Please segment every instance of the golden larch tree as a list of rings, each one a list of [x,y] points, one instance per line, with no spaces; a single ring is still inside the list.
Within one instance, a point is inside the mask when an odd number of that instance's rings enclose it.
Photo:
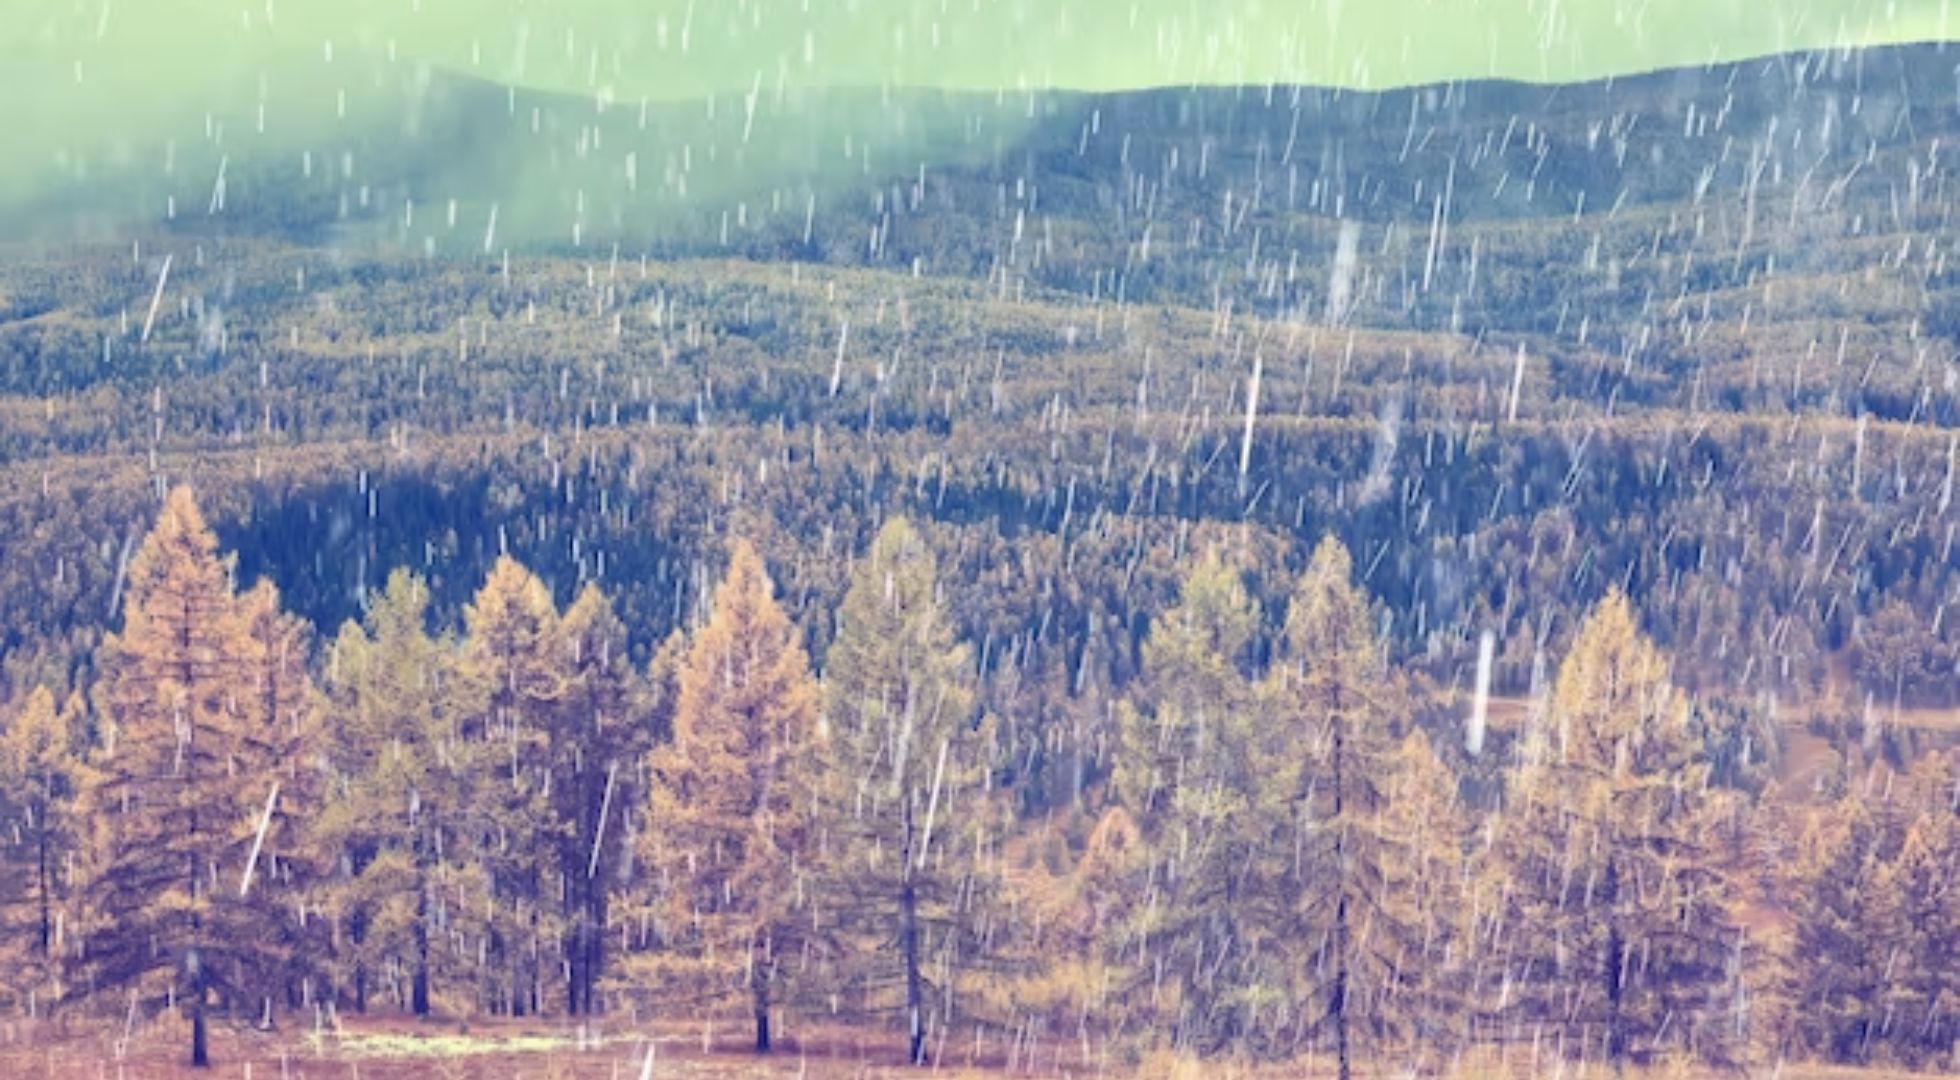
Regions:
[[[465,738],[483,742],[490,771],[475,778],[476,859],[488,875],[491,890],[483,990],[492,1008],[518,1016],[542,1010],[545,981],[564,935],[555,895],[559,880],[559,823],[551,813],[549,733],[572,680],[564,668],[558,613],[549,590],[537,576],[508,556],[499,558],[464,614],[466,630],[461,675],[482,684],[485,706],[480,718],[466,727]]]
[[[333,863],[326,894],[336,925],[336,981],[356,1011],[367,1011],[373,988],[386,988],[401,1007],[420,1017],[430,1014],[439,996],[463,989],[476,954],[459,944],[480,931],[488,894],[474,856],[473,794],[477,775],[490,768],[488,744],[462,735],[483,713],[483,685],[464,676],[454,642],[428,631],[429,588],[406,570],[396,570],[361,622],[343,625],[326,666],[332,713],[330,794],[315,825],[315,837]]]
[[[662,973],[712,1000],[738,996],[751,1007],[756,1052],[770,1050],[772,1012],[784,987],[809,964],[806,950],[823,946],[812,901],[817,851],[814,798],[821,782],[817,729],[819,692],[796,628],[777,603],[762,560],[747,542],[737,540],[707,623],[693,637],[681,674],[673,743],[655,749],[651,763],[652,791],[645,842],[647,864],[666,900],[664,921],[670,949]]]
[[[1176,992],[1161,1004],[1174,1015],[1173,1038],[1179,1045],[1212,1052],[1248,1040],[1260,1014],[1274,1020],[1297,989],[1287,962],[1289,834],[1283,787],[1274,783],[1273,750],[1253,686],[1242,668],[1258,625],[1258,610],[1236,569],[1209,553],[1189,569],[1176,604],[1154,622],[1144,643],[1139,692],[1119,706],[1116,790],[1135,821],[1141,851],[1127,863],[1134,902],[1126,906],[1136,947],[1120,958],[1155,987],[1161,976]]]
[[[900,517],[882,527],[847,590],[823,673],[828,778],[822,790],[829,872],[823,902],[830,917],[853,941],[841,962],[844,991],[861,1009],[885,1013],[884,987],[898,986],[910,1061],[925,1062],[929,1035],[949,1025],[961,973],[969,969],[977,946],[976,898],[985,892],[996,862],[982,733],[974,723],[968,650],[956,642],[937,580],[936,559],[924,536]]]
[[[74,845],[79,828],[75,803],[83,773],[79,749],[84,719],[80,698],[74,697],[58,709],[54,694],[44,686],[36,686],[10,715],[0,715],[0,970],[0,1001],[10,996],[32,1016],[43,1002],[59,995],[57,960]]]
[[[193,1066],[208,1065],[207,1012],[214,1001],[237,1013],[283,997],[293,964],[291,923],[304,908],[288,890],[302,853],[285,847],[294,840],[288,829],[270,829],[271,821],[305,811],[281,802],[290,759],[280,753],[261,684],[266,649],[230,585],[228,566],[188,489],[178,487],[166,499],[153,529],[129,564],[122,631],[104,642],[97,694],[104,735],[85,790],[85,812],[92,828],[82,904],[86,922],[74,992],[127,988],[152,1002],[178,1002],[191,1013]]]
[[[561,663],[570,679],[550,728],[551,793],[565,935],[566,1009],[576,1016],[597,1011],[596,989],[604,966],[606,934],[613,896],[623,885],[627,808],[638,792],[638,761],[653,744],[653,733],[645,718],[639,678],[627,654],[626,631],[604,591],[588,585],[565,613],[560,628]]]
[[[1606,596],[1584,622],[1556,677],[1548,709],[1526,736],[1498,831],[1507,906],[1504,919],[1512,1010],[1563,1030],[1566,1047],[1620,1064],[1678,1047],[1719,1059],[1729,1053],[1731,1004],[1742,994],[1734,960],[1742,945],[1720,846],[1729,795],[1710,787],[1707,757],[1690,734],[1689,704],[1671,685],[1664,656],[1638,631],[1627,597],[1616,590]]]
[[[1372,1041],[1387,1037],[1404,1019],[1389,1010],[1400,966],[1410,956],[1417,930],[1410,906],[1392,902],[1389,877],[1407,839],[1388,835],[1384,813],[1396,764],[1397,741],[1391,727],[1397,692],[1378,646],[1366,597],[1354,583],[1351,556],[1331,535],[1320,542],[1297,583],[1288,610],[1285,631],[1267,687],[1278,723],[1304,751],[1281,759],[1290,798],[1300,810],[1295,938],[1307,967],[1305,1007],[1309,1026],[1331,1034],[1341,1080],[1351,1075],[1355,1034],[1365,1031]]]

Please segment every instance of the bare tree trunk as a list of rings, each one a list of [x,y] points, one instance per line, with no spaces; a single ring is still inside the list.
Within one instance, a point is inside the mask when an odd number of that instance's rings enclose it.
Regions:
[[[1338,877],[1334,933],[1335,975],[1330,1006],[1335,1021],[1339,1080],[1351,1080],[1351,1054],[1347,1013],[1350,975],[1349,876],[1347,853],[1348,828],[1345,818],[1345,718],[1339,685],[1333,690],[1332,775],[1333,818],[1335,823],[1335,864]]]
[[[1623,988],[1622,970],[1625,963],[1626,944],[1620,923],[1618,866],[1609,860],[1605,873],[1604,890],[1610,913],[1604,970],[1605,987],[1609,1004],[1608,1044],[1607,1052],[1616,1074],[1623,1074],[1628,1045],[1623,1006]]]
[[[521,958],[523,986],[527,1007],[532,1015],[543,1015],[545,992],[541,958],[543,954],[543,942],[541,929],[542,891],[537,873],[534,869],[527,877],[526,886],[530,911],[530,936],[528,954]]]
[[[918,930],[916,908],[916,889],[908,874],[901,891],[901,933],[906,972],[906,996],[909,1032],[909,1060],[917,1066],[925,1063],[925,1033],[923,1019],[923,996],[918,953]]]
[[[425,881],[421,881],[419,872],[416,916],[414,928],[415,962],[411,984],[411,1011],[416,1017],[427,1018],[430,1010],[430,988],[427,887]]]
[[[908,1060],[915,1065],[923,1065],[925,1060],[925,1030],[923,1020],[923,994],[919,960],[919,937],[917,917],[917,898],[913,867],[914,863],[915,826],[912,805],[908,798],[904,812],[904,834],[900,920],[901,949],[904,963],[909,1040]]]
[[[603,884],[594,883],[588,901],[590,912],[586,929],[586,956],[583,971],[583,1011],[589,1015],[596,1012],[596,983],[603,969],[605,950],[605,931],[608,915],[608,899]]]
[[[1338,953],[1333,992],[1333,1007],[1335,1018],[1339,1080],[1351,1080],[1351,1058],[1347,1006],[1349,974],[1347,952],[1347,898],[1343,894],[1337,902],[1336,931]]]
[[[769,1014],[769,999],[767,977],[762,963],[752,961],[750,974],[755,1028],[755,1053],[766,1054],[771,1051],[771,1038]]]
[[[194,943],[188,956],[194,985],[192,1008],[192,1047],[191,1064],[193,1068],[209,1068],[206,1022],[206,991],[205,958]],[[191,611],[187,600],[183,606],[182,629],[178,635],[179,655],[186,658],[182,664],[181,685],[187,689],[201,685],[189,658],[191,654]],[[188,861],[188,894],[194,904],[201,895],[198,860],[193,842],[193,852]],[[195,766],[197,760],[186,745],[183,750],[185,760],[189,763],[184,779],[190,790],[195,790],[198,779]],[[200,943],[203,937],[203,921],[194,905],[191,920],[191,940]],[[200,815],[193,809],[188,824],[188,832],[193,841],[200,838]]]
[[[566,865],[573,868],[576,937],[572,947],[573,1012],[589,1016],[594,1010],[594,990],[601,970],[607,879],[597,874],[605,821],[606,785],[599,783],[596,769],[588,768],[581,771],[583,793],[579,809],[581,825]],[[585,739],[596,749],[602,741],[600,732],[595,729],[586,731]],[[591,712],[596,716],[600,708],[596,703]]]
[[[565,1006],[567,1016],[578,1016],[581,1011],[581,991],[585,953],[584,901],[577,876],[572,874],[566,892],[570,894],[564,905],[568,917],[566,930],[561,939],[566,961]]]
[[[208,1068],[210,1064],[207,1044],[206,987],[201,967],[195,978],[196,987],[192,1002],[192,1041],[191,1066],[195,1068]]]
[[[53,921],[52,921],[50,856],[45,819],[43,819],[37,848],[40,925],[39,948],[44,962],[51,954]],[[45,806],[40,810],[44,816],[47,812]]]

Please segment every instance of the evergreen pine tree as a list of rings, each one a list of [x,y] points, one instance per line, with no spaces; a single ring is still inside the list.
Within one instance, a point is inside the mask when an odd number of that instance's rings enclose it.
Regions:
[[[1385,838],[1380,906],[1385,913],[1382,925],[1398,932],[1381,936],[1376,947],[1387,966],[1387,978],[1371,1007],[1385,1025],[1407,1039],[1403,1060],[1435,1059],[1454,1053],[1468,1035],[1462,1020],[1471,1004],[1464,982],[1464,955],[1470,934],[1465,845],[1468,823],[1459,800],[1457,778],[1435,753],[1427,737],[1419,729],[1404,737],[1391,762],[1379,835]]]
[[[1872,922],[1865,928],[1882,960],[1877,1003],[1883,1010],[1880,1033],[1892,1044],[1897,1058],[1919,1064],[1943,1060],[1952,1054],[1955,1024],[1952,1014],[1956,956],[1952,949],[1956,935],[1955,872],[1960,871],[1953,845],[1953,814],[1944,813],[1919,816],[1908,828],[1896,856],[1876,870],[1873,880]]]
[[[277,588],[263,579],[238,598],[246,635],[254,643],[252,676],[258,722],[251,732],[256,759],[269,763],[277,775],[278,791],[263,816],[263,853],[255,873],[295,901],[296,917],[280,924],[285,972],[266,969],[259,974],[267,984],[266,1016],[270,1015],[270,998],[282,991],[310,999],[310,988],[331,937],[331,920],[316,917],[333,857],[312,835],[328,785],[325,731],[325,703],[309,669],[313,639],[311,623],[282,609]]]
[[[1119,748],[1114,773],[1117,788],[1134,821],[1152,837],[1163,830],[1184,773],[1205,753],[1215,752],[1215,742],[1248,708],[1251,690],[1242,668],[1260,616],[1237,572],[1209,553],[1192,568],[1182,585],[1178,603],[1153,624],[1143,646],[1139,701],[1119,705]]]
[[[664,957],[658,928],[664,917],[665,895],[653,876],[645,872],[639,854],[652,842],[650,834],[662,825],[650,818],[653,754],[646,751],[671,743],[674,717],[680,693],[680,678],[687,657],[688,641],[686,633],[676,628],[660,643],[651,657],[636,701],[646,749],[631,761],[631,797],[618,804],[624,834],[618,855],[620,886],[612,907],[616,909],[612,919],[619,927],[620,960],[607,984],[642,998]]]
[[[1794,927],[1786,943],[1788,951],[1779,957],[1791,1035],[1800,1051],[1840,1061],[1866,1061],[1883,1019],[1886,951],[1878,936],[1882,861],[1878,852],[1878,829],[1862,798],[1853,794],[1826,810],[1808,815],[1787,870],[1786,894],[1793,900]]]

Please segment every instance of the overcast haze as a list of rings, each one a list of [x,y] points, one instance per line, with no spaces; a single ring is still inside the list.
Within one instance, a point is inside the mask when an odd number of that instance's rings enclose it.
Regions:
[[[376,136],[413,140],[419,133],[419,87],[452,74],[531,90],[590,96],[597,104],[690,100],[718,94],[782,99],[800,89],[835,87],[1112,90],[1179,84],[1300,83],[1367,88],[1490,76],[1557,82],[1831,45],[1947,39],[1951,0],[1627,0],[751,0],[0,0],[10,32],[0,39],[0,94],[13,103],[0,168],[0,209],[32,207],[76,190],[118,191],[119,211],[161,212],[155,191],[128,194],[129,181],[152,185],[167,177],[208,191],[218,160],[236,167]],[[908,121],[881,144],[902,161],[938,154],[929,124]],[[838,127],[838,118],[802,115],[795,126],[808,132]]]

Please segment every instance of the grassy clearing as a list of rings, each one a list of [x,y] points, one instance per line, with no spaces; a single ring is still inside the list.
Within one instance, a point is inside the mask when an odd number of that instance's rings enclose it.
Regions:
[[[393,1031],[376,1032],[348,1032],[338,1036],[309,1037],[308,1042],[318,1055],[354,1060],[382,1058],[409,1059],[472,1057],[488,1055],[517,1055],[579,1052],[591,1046],[581,1047],[574,1037],[534,1033],[479,1035],[456,1033],[413,1034]]]

